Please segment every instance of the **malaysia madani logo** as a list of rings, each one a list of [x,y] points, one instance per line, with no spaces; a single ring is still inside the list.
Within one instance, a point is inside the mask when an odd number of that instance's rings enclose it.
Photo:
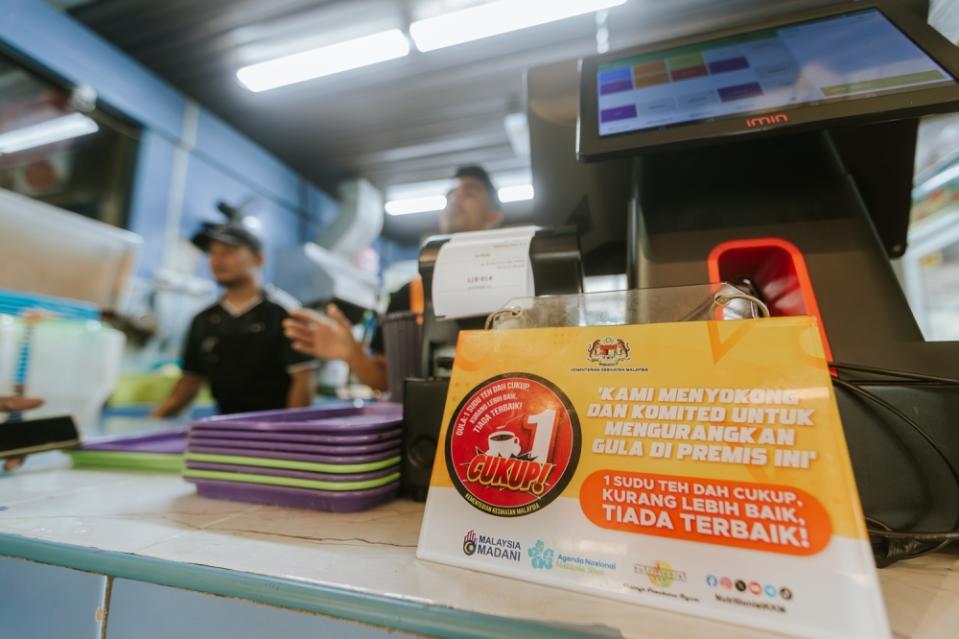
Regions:
[[[473,529],[467,532],[464,538],[463,549],[464,553],[468,556],[472,556],[476,552],[477,544],[477,535]]]
[[[619,338],[609,337],[594,340],[587,348],[587,357],[589,361],[594,362],[602,366],[613,366],[630,358],[630,348],[628,342]]]

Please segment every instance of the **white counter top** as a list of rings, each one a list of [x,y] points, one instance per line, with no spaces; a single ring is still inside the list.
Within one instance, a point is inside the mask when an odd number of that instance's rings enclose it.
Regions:
[[[392,602],[444,614],[459,614],[457,623],[469,625],[476,614],[478,628],[483,617],[549,624],[547,635],[565,634],[558,629],[610,637],[759,637],[768,635],[710,621],[420,561],[414,558],[423,506],[404,499],[362,514],[330,514],[213,500],[197,497],[193,486],[172,475],[39,468],[19,473],[0,477],[0,553],[58,564],[57,553],[37,548],[42,541],[70,545],[71,551],[95,549],[125,560],[173,562],[169,567],[193,570],[177,585],[209,591],[207,580],[191,584],[199,569],[226,569],[218,578],[239,581],[256,575],[317,589],[317,598],[332,592],[355,596],[357,606],[390,607]],[[897,637],[953,637],[959,627],[959,553],[923,557],[879,572],[893,631]],[[149,568],[140,575],[120,575],[151,581]],[[297,608],[304,600],[299,596],[288,605]],[[343,616],[358,618],[345,608]]]

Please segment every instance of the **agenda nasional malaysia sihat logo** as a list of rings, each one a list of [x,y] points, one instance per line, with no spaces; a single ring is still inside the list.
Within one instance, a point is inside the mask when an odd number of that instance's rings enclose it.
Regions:
[[[467,393],[454,412],[448,430],[445,444],[447,468],[454,486],[467,502],[486,513],[504,517],[520,516],[536,512],[550,503],[566,488],[576,469],[581,451],[580,425],[575,410],[564,393],[548,380],[527,373],[509,373],[487,379]]]

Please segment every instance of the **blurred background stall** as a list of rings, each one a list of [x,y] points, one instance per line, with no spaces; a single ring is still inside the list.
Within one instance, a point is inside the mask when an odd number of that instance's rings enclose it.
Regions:
[[[576,85],[574,61],[582,56],[832,3],[827,0],[762,0],[584,1],[565,11],[540,2],[503,20],[496,3],[473,0],[223,0],[151,2],[147,0],[7,0],[0,8],[0,213],[58,227],[60,234],[26,228],[0,235],[0,289],[91,302],[127,337],[111,404],[114,414],[143,414],[174,382],[189,318],[218,298],[204,258],[187,240],[203,222],[218,221],[221,206],[238,208],[262,237],[266,256],[264,278],[309,306],[336,301],[356,324],[356,337],[370,339],[372,313],[385,311],[388,296],[414,276],[420,242],[435,230],[454,168],[464,164],[483,164],[498,188],[506,225],[579,226],[589,291],[624,287],[625,226],[613,167],[605,167],[602,179],[571,159],[577,103],[555,98]],[[954,339],[959,332],[959,219],[955,203],[959,173],[959,126],[951,116],[928,119],[922,126],[916,161],[915,207],[908,251],[894,263],[927,340]],[[959,35],[959,11],[953,1],[932,0],[928,20],[954,42]],[[343,363],[330,362],[321,373],[321,389],[331,394],[350,385]],[[557,164],[533,166],[530,137],[538,145],[555,145]],[[96,276],[83,270],[85,250],[109,258]],[[128,232],[120,242],[129,252],[102,249],[118,228]],[[331,66],[307,64],[317,50],[340,61]],[[922,0],[899,2],[922,13]]]

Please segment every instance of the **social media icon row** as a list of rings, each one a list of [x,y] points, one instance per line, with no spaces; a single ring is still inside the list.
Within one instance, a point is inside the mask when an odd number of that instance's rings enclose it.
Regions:
[[[735,590],[743,593],[748,592],[756,596],[760,596],[764,594],[771,598],[780,597],[787,602],[793,598],[793,592],[788,588],[784,587],[778,588],[771,584],[762,584],[756,581],[747,581],[740,579],[734,580],[727,577],[718,577],[714,575],[708,575],[706,578],[707,585],[712,588],[721,588],[725,590]]]

